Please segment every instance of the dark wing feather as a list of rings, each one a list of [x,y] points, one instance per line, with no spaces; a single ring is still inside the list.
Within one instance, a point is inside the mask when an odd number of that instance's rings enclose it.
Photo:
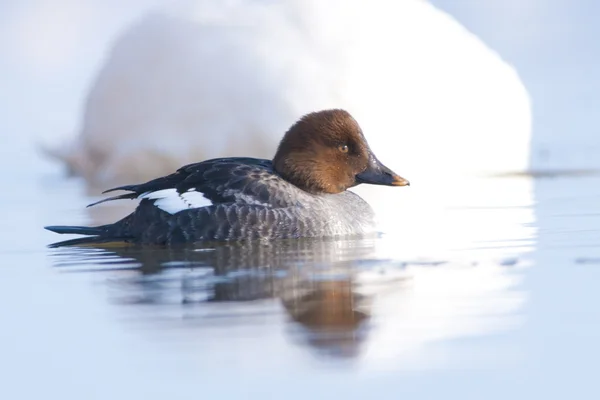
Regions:
[[[172,174],[137,185],[126,185],[107,190],[103,193],[121,190],[132,192],[99,201],[91,205],[111,200],[136,198],[145,193],[174,188],[180,193],[184,193],[191,189],[200,192],[214,204],[231,203],[260,204],[267,204],[274,207],[283,207],[293,203],[293,199],[286,194],[287,190],[276,190],[284,186],[289,185],[274,172],[271,161],[267,160],[250,158],[219,158],[184,166]]]
[[[86,207],[90,207],[106,202],[115,200],[126,199],[133,199],[137,198],[138,195],[135,193],[126,193],[119,195],[110,197],[97,201],[86,206]],[[105,193],[107,192],[102,192]]]

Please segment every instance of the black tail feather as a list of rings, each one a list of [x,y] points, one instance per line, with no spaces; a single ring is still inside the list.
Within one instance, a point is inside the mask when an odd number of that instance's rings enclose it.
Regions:
[[[102,226],[93,227],[75,226],[46,226],[45,229],[61,234],[73,234],[88,235],[85,237],[62,241],[50,244],[48,247],[52,248],[77,245],[88,245],[103,244],[113,242],[125,242],[130,238],[124,237],[119,237],[111,234],[108,228],[112,225],[106,225]]]
[[[92,235],[97,236],[105,233],[105,227],[103,226],[94,227],[74,226],[47,226],[44,228],[55,233],[64,234],[71,234]]]

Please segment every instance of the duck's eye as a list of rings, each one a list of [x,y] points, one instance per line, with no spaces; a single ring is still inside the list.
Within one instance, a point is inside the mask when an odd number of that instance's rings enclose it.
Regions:
[[[341,145],[337,148],[343,153],[348,153],[349,149],[348,145],[347,145],[343,144],[345,145]]]

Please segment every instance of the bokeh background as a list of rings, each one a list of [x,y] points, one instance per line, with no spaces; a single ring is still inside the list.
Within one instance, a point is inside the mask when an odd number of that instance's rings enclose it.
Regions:
[[[514,67],[531,100],[532,126],[528,167],[533,170],[597,167],[598,123],[595,111],[598,103],[598,77],[595,17],[598,13],[597,4],[589,1],[554,0],[550,2],[536,0],[516,1],[449,1],[438,0],[430,2],[483,41],[489,50],[498,54],[503,61]],[[112,48],[128,30],[151,12],[173,11],[177,6],[158,1],[101,2],[91,1],[50,1],[2,2],[2,54],[3,100],[2,138],[34,145],[48,142],[56,146],[57,139],[72,138],[80,134],[84,126],[86,101],[102,68],[109,60]],[[123,69],[136,68],[136,65],[124,65]],[[414,73],[407,65],[407,73]],[[136,64],[133,56],[129,63]]]

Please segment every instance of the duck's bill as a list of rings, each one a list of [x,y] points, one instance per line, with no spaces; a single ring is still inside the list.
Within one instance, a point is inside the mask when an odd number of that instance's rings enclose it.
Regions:
[[[356,175],[356,180],[357,184],[363,183],[368,184],[395,186],[409,186],[410,182],[396,174],[376,159],[377,158],[372,157],[366,170]]]

